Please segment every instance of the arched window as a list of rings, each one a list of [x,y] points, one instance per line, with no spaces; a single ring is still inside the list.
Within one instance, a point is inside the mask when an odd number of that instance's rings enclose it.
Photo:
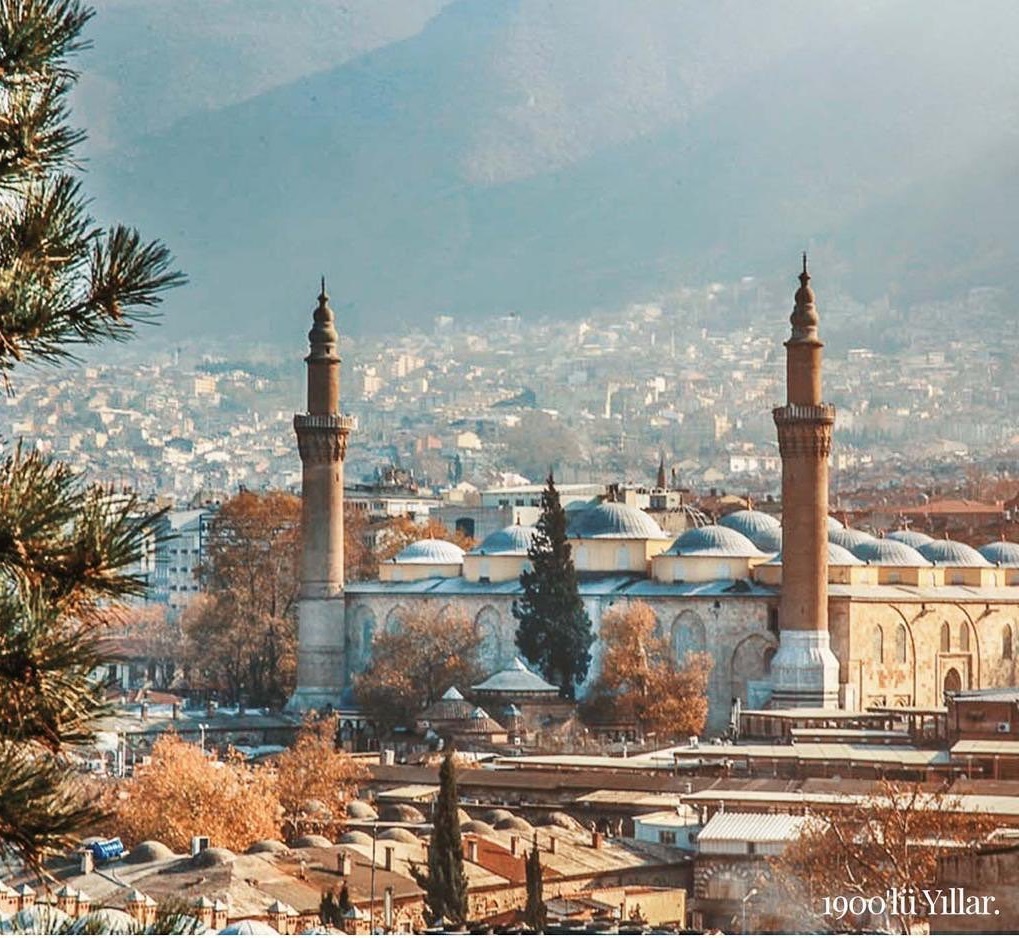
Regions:
[[[959,644],[959,649],[964,652],[968,652],[970,649],[969,632],[967,622],[960,623]]]
[[[871,652],[872,660],[876,663],[882,663],[884,658],[883,631],[880,625],[875,625],[872,634],[872,645]]]
[[[905,664],[907,660],[907,632],[904,625],[899,624],[896,631],[896,661],[901,664]]]
[[[951,649],[951,636],[950,627],[947,622],[943,622],[941,630],[940,648],[941,652],[949,652]]]
[[[1012,659],[1013,655],[1013,634],[1011,626],[1007,624],[1002,628],[1002,659]]]

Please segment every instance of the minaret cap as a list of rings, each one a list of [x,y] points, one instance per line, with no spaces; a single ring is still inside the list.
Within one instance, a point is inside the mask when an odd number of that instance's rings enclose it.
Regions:
[[[334,314],[328,304],[329,297],[326,292],[325,279],[323,275],[321,282],[321,291],[318,297],[318,305],[313,313],[314,324],[308,335],[313,356],[316,352],[323,353],[335,353],[335,347],[339,340],[339,336],[335,327]],[[328,350],[325,346],[331,346]]]
[[[792,326],[792,340],[816,340],[819,320],[818,314],[815,306],[813,290],[809,286],[810,278],[807,268],[807,254],[803,252],[803,267],[799,278],[801,286],[796,292],[794,309],[790,318]]]

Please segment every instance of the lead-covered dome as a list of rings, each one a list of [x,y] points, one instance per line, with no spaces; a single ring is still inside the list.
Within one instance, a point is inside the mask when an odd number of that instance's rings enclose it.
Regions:
[[[859,566],[864,565],[862,561],[845,548],[837,544],[829,542],[827,546],[828,566],[834,565],[845,566]],[[780,552],[767,563],[768,566],[778,565],[782,565],[782,555]]]
[[[985,567],[990,566],[990,562],[975,549],[959,541],[947,540],[934,540],[917,548],[918,552],[928,560],[940,566],[953,567]]]
[[[641,510],[618,502],[604,502],[577,513],[568,520],[568,537],[582,539],[665,539],[669,537],[650,516]]]
[[[464,552],[460,547],[448,541],[430,538],[416,541],[410,544],[398,553],[394,558],[394,562],[410,564],[459,564],[463,562]]]
[[[748,538],[757,548],[768,553],[773,553],[781,550],[782,538],[781,523],[773,516],[757,510],[738,510],[720,518],[718,524],[736,531]]]
[[[919,531],[911,530],[897,530],[885,534],[886,538],[898,541],[916,549],[919,549],[935,540],[931,536]]]
[[[697,528],[692,528],[682,533],[672,544],[665,553],[671,556],[715,556],[738,557],[756,557],[765,555],[746,536],[731,528],[718,525],[707,525]]]
[[[979,552],[989,563],[1004,566],[1019,566],[1019,544],[1007,541],[996,541],[979,548]]]
[[[482,543],[470,551],[469,555],[526,555],[533,541],[536,531],[536,527],[523,525],[512,525],[495,532],[486,537]]]
[[[926,567],[931,565],[929,561],[915,549],[898,541],[885,538],[873,538],[860,544],[853,552],[859,558],[873,565],[911,567]]]
[[[833,516],[828,516],[827,521],[827,527],[829,534],[833,531],[841,530],[845,529],[845,525]]]
[[[863,545],[876,540],[872,535],[857,529],[847,528],[840,529],[829,529],[828,541],[834,543],[845,548],[859,557],[858,548]]]

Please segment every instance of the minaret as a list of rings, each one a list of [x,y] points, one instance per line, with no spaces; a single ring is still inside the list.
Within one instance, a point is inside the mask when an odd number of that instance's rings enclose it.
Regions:
[[[822,343],[818,336],[818,318],[805,255],[791,320],[793,333],[785,345],[787,352],[787,405],[773,410],[782,461],[782,587],[779,611],[780,643],[771,665],[773,685],[772,705],[776,707],[838,707],[839,663],[831,650],[828,628],[828,567],[827,563],[828,465],[835,414],[834,406],[822,402]]]
[[[293,416],[302,466],[302,545],[301,582],[298,603],[298,647],[297,688],[286,709],[300,711],[338,705],[345,678],[344,602],[343,473],[348,434],[356,427],[354,419],[339,412],[340,368],[339,339],[323,281],[309,336],[310,351],[307,357],[307,412]]]

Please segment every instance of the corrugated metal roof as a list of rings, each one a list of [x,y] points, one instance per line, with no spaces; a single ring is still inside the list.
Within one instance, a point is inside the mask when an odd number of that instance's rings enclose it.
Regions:
[[[715,814],[699,834],[698,842],[703,848],[704,842],[719,841],[752,842],[756,843],[783,842],[797,839],[800,830],[808,821],[806,817],[783,814],[758,814],[721,812]]]
[[[998,755],[1019,756],[1019,740],[959,740],[951,749],[951,755],[956,756],[983,755]]]

